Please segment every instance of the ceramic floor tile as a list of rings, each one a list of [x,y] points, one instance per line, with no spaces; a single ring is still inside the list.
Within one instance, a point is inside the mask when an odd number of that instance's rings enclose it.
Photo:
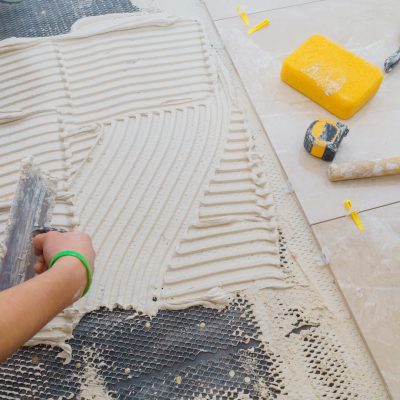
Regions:
[[[332,183],[327,178],[328,163],[312,157],[303,150],[304,131],[312,121],[319,118],[336,118],[322,108],[288,86],[279,79],[282,60],[312,34],[320,33],[337,42],[376,65],[382,66],[386,57],[394,52],[400,44],[400,28],[398,22],[400,7],[398,0],[387,0],[382,7],[380,0],[326,0],[257,14],[258,19],[270,18],[271,25],[249,36],[243,23],[239,17],[216,22],[219,32],[278,155],[310,223],[317,223],[345,215],[343,201],[349,197],[358,209],[365,210],[400,201],[400,176]],[[400,66],[386,76],[378,93],[363,109],[347,122],[351,131],[344,140],[335,161],[341,162],[359,159],[370,159],[399,155],[400,137],[396,129],[400,124]]]
[[[258,13],[258,12],[272,10],[280,8],[290,7],[295,5],[319,1],[325,1],[323,0],[242,0],[204,0],[208,8],[213,19],[216,20],[237,16],[236,6],[240,4],[243,10],[245,10],[247,14]],[[255,24],[261,20],[255,16],[250,20]]]
[[[399,331],[400,323],[400,272],[399,265],[400,243],[400,203],[361,213],[360,217],[366,229],[360,233],[349,217],[314,225],[313,229],[329,262],[335,277],[342,291],[372,353],[392,393],[394,399],[400,399],[400,335]]]

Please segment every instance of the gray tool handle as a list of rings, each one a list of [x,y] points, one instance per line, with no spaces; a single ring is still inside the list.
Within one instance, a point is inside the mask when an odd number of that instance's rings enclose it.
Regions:
[[[386,73],[389,73],[400,61],[400,47],[394,54],[386,59],[384,63],[384,69]]]
[[[39,234],[42,234],[50,232],[55,232],[64,233],[68,232],[67,230],[62,228],[46,227],[35,227],[35,228],[32,233],[33,238]]]

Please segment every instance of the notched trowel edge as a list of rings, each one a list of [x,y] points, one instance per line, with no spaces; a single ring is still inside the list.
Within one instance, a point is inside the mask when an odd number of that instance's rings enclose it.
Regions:
[[[56,181],[47,174],[43,172],[33,163],[33,159],[31,158],[22,161],[22,169],[14,198],[11,205],[9,220],[4,242],[2,245],[3,249],[0,255],[0,291],[16,285],[28,279],[32,278],[35,274],[33,267],[35,260],[32,244],[32,233],[37,226],[48,226],[50,222],[54,205],[56,193]]]

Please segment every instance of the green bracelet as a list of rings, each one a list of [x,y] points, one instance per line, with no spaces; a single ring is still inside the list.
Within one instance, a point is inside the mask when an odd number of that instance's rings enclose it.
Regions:
[[[49,270],[59,258],[66,256],[72,256],[80,260],[86,269],[87,273],[87,284],[85,289],[83,292],[82,297],[85,296],[88,291],[89,290],[92,283],[92,271],[90,266],[88,262],[85,257],[81,254],[75,251],[69,250],[65,250],[67,251],[62,251],[58,253],[52,258],[48,267]]]

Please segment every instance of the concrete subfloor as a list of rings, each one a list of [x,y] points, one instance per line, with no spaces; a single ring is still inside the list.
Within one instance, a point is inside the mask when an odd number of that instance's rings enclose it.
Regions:
[[[227,50],[240,76],[312,228],[368,346],[381,371],[393,399],[400,399],[400,345],[398,328],[400,324],[400,270],[398,266],[400,251],[400,176],[379,178],[331,184],[326,177],[327,164],[306,154],[302,146],[305,129],[314,118],[336,118],[280,81],[279,73],[282,60],[311,34],[320,33],[338,42],[374,64],[382,66],[385,58],[399,47],[400,28],[397,17],[400,12],[400,3],[396,0],[387,0],[384,5],[378,0],[321,0],[313,1],[291,0],[250,0],[239,3],[247,12],[252,25],[268,18],[271,22],[270,26],[250,36],[245,25],[236,12],[237,1],[229,0],[204,0]],[[400,140],[396,128],[400,122],[398,110],[400,103],[400,66],[385,78],[379,91],[372,101],[347,122],[350,132],[338,154],[337,161],[394,156]],[[352,200],[365,226],[365,232],[359,232],[343,207],[343,201],[348,198]]]

